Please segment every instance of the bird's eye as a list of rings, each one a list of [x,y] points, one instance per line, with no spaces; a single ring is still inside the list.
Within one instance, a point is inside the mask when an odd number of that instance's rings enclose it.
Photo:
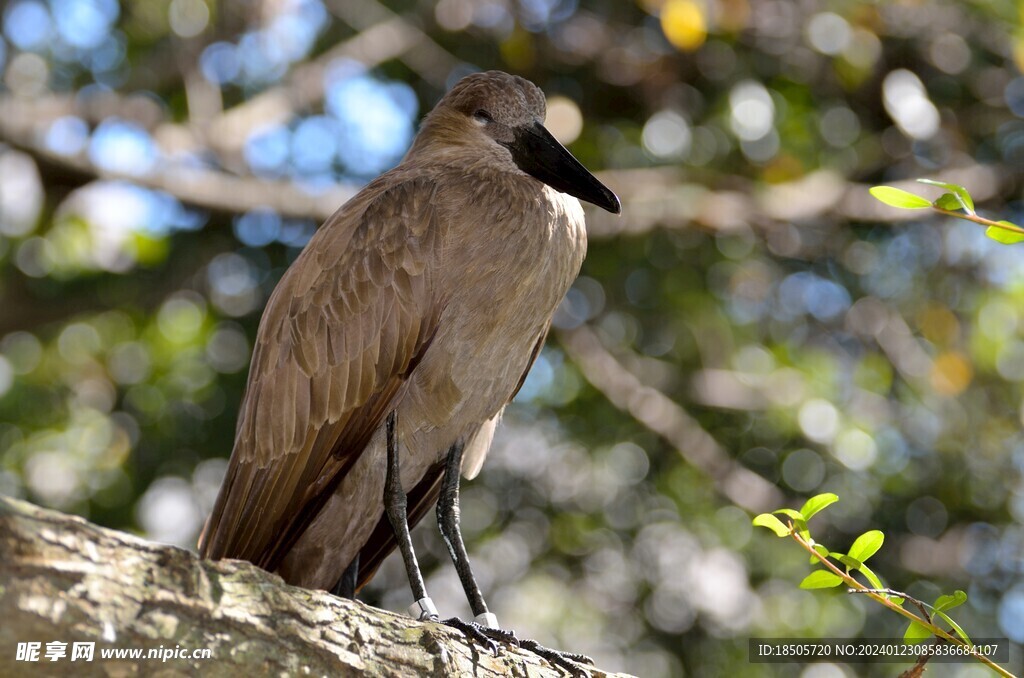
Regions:
[[[482,122],[487,122],[485,123],[493,122],[493,119],[490,114],[486,110],[482,109],[477,109],[474,113],[474,118]]]

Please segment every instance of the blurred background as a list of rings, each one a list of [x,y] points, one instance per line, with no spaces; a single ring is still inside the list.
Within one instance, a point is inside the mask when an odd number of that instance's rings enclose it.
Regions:
[[[499,68],[530,78],[548,93],[548,128],[624,200],[621,219],[589,210],[590,249],[583,273],[558,312],[552,337],[512,407],[481,476],[463,487],[463,525],[482,587],[502,623],[554,647],[590,653],[602,667],[643,675],[857,675],[868,667],[748,665],[747,636],[901,637],[901,620],[863,599],[795,587],[810,568],[797,546],[749,525],[752,515],[832,490],[841,501],[812,522],[817,538],[840,551],[865,529],[883,529],[887,542],[871,563],[887,584],[927,600],[961,587],[971,599],[955,616],[973,636],[1006,636],[1024,643],[1024,250],[995,244],[974,224],[886,208],[868,197],[867,186],[923,176],[966,184],[987,216],[1020,221],[1024,153],[1024,37],[1017,3],[943,0],[888,2],[745,0],[152,0],[8,0],[0,18],[0,492],[192,549],[225,470],[257,322],[269,291],[319,223],[366,181],[400,161],[422,117],[453,82],[471,71]],[[444,614],[470,613],[430,516],[414,534],[433,596]],[[399,560],[391,559],[363,594],[365,601],[403,611],[411,595]],[[980,666],[945,665],[932,675],[984,675]],[[870,669],[891,676],[904,666]]]

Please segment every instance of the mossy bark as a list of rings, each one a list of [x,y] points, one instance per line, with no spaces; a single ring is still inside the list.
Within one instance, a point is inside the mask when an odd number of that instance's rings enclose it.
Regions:
[[[38,508],[25,502],[0,496],[0,676],[72,675],[77,676],[350,676],[470,675],[479,676],[558,676],[566,674],[529,652],[505,645],[497,657],[482,648],[468,644],[459,632],[315,591],[288,586],[280,578],[241,561],[206,562],[184,549],[152,543],[134,536],[95,526],[80,518]],[[181,658],[103,659],[100,652],[114,648],[177,651]],[[18,643],[40,642],[39,661],[17,660]],[[74,642],[94,642],[93,660],[71,659]],[[66,642],[65,656],[50,662],[45,656],[48,642]],[[211,659],[191,658],[192,650],[210,649]],[[594,668],[593,676],[608,675]]]

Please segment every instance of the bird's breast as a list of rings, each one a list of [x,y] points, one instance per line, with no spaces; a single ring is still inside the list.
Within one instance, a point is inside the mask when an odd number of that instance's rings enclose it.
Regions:
[[[427,448],[452,442],[455,437],[467,435],[500,411],[515,390],[552,315],[579,272],[587,248],[583,213],[578,200],[532,181],[540,187],[524,196],[509,191],[492,202],[468,205],[451,220],[445,244],[443,290],[445,307],[437,334],[410,384],[406,416]]]
[[[452,275],[448,281],[449,295],[453,300],[504,302],[511,307],[523,306],[549,316],[553,309],[548,307],[559,302],[577,275],[586,251],[586,239],[583,212],[578,200],[530,179],[525,179],[532,191],[502,190],[501,185],[480,194],[474,204],[453,217],[445,254],[446,270]],[[527,297],[527,292],[542,295],[540,299]]]

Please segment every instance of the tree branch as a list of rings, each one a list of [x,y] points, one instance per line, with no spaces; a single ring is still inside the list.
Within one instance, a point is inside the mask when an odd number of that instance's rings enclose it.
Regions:
[[[253,177],[234,176],[222,171],[167,162],[147,174],[133,175],[106,170],[97,166],[83,153],[72,156],[60,155],[47,148],[42,140],[43,122],[35,118],[33,106],[0,95],[0,140],[32,156],[45,176],[59,179],[73,186],[84,185],[96,179],[128,181],[143,187],[166,192],[188,205],[227,215],[240,214],[261,207],[272,208],[284,216],[311,218],[322,221],[357,192],[353,185],[340,184],[318,195],[313,195],[290,182],[263,180]]]
[[[616,407],[671,444],[687,462],[709,477],[717,491],[734,503],[753,512],[766,511],[783,503],[782,492],[768,481],[738,463],[683,407],[656,389],[646,385],[625,367],[603,346],[599,337],[585,325],[569,331],[558,331],[557,335],[561,345],[586,379]]]
[[[0,496],[0,660],[0,675],[90,675],[171,673],[178,675],[227,676],[250,675],[390,675],[559,676],[564,674],[527,651],[504,645],[498,657],[467,643],[459,632],[437,624],[425,623],[328,594],[286,585],[280,578],[241,561],[202,562],[194,553],[95,526],[80,518],[42,509],[21,501]],[[100,652],[114,648],[158,649],[211,650],[212,658],[103,659]],[[41,642],[37,663],[17,660],[18,642]],[[74,642],[94,642],[94,661],[70,660]],[[67,642],[67,656],[52,662],[44,657],[48,642]],[[593,676],[610,675],[594,669]]]
[[[830,218],[845,222],[897,223],[922,217],[910,210],[895,210],[870,197],[867,184],[854,183],[832,170],[820,170],[790,182],[765,186],[739,177],[718,178],[737,189],[709,189],[678,166],[599,171],[600,181],[614,188],[624,204],[621,216],[588,208],[587,235],[594,240],[643,234],[659,228],[674,229],[702,228],[714,232],[727,232],[752,226],[766,231],[774,226]],[[132,176],[110,172],[94,165],[87,155],[63,156],[48,149],[43,141],[47,127],[61,115],[76,114],[90,120],[100,119],[115,109],[136,110],[134,119],[153,129],[156,139],[181,138],[169,131],[176,125],[151,119],[155,114],[143,104],[131,106],[131,98],[105,92],[93,105],[62,97],[45,97],[34,101],[0,95],[0,140],[32,156],[46,177],[59,177],[75,187],[97,179],[120,179],[169,193],[186,204],[229,216],[267,206],[285,217],[310,218],[321,222],[358,191],[357,185],[343,183],[315,195],[289,181],[265,179],[167,161],[144,175]],[[290,89],[273,88],[225,112],[211,124],[211,135],[222,155],[230,155],[230,147],[242,142],[231,136],[284,114],[299,96]],[[1004,188],[1015,184],[1005,167],[974,164],[940,173],[933,178],[969,186],[978,203],[1008,193]],[[317,89],[308,83],[322,84],[322,80],[298,68],[289,82],[291,88]],[[317,61],[302,68],[324,69]],[[909,187],[908,182],[896,182],[891,185]],[[303,97],[319,96],[310,89]],[[170,157],[172,149],[162,148]]]

